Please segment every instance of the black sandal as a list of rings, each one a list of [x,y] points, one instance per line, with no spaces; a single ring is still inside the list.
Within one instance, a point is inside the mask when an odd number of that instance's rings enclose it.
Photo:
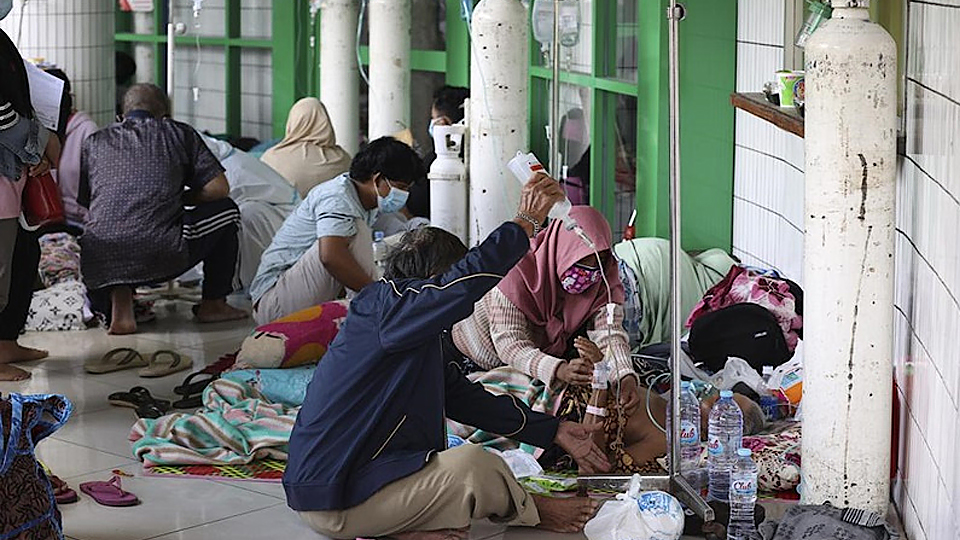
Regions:
[[[199,371],[189,374],[184,381],[178,386],[173,389],[174,393],[186,397],[202,393],[207,386],[219,377],[219,375],[215,375],[202,371]],[[196,381],[194,379],[201,376],[206,376],[207,378]]]
[[[202,399],[202,395],[196,395],[192,396],[187,396],[180,400],[173,402],[172,407],[176,409],[197,409],[203,406]]]
[[[132,388],[126,392],[116,392],[109,395],[107,399],[110,404],[117,406],[138,409],[143,405],[149,403],[154,404],[163,409],[169,409],[171,401],[154,398],[146,388],[138,386]]]

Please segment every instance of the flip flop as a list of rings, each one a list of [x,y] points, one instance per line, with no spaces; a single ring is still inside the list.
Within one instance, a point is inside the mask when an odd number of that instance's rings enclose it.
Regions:
[[[169,408],[169,406],[162,407],[156,402],[148,402],[142,404],[136,408],[136,413],[139,418],[156,419],[166,415]]]
[[[55,475],[49,474],[49,477],[56,502],[59,505],[69,504],[77,502],[79,498],[75,490],[71,489],[64,481]]]
[[[117,406],[137,409],[143,405],[149,403],[155,404],[159,407],[169,409],[171,401],[154,398],[146,388],[138,386],[132,388],[126,392],[117,392],[109,395],[107,399],[110,404]]]
[[[146,378],[154,378],[169,375],[184,370],[189,369],[193,364],[192,359],[188,356],[169,350],[159,350],[151,355],[148,366],[139,370],[139,376]]]
[[[103,374],[127,369],[144,367],[149,364],[138,351],[130,348],[117,348],[109,351],[98,360],[92,359],[85,362],[84,368],[86,372],[93,374]]]
[[[176,409],[197,409],[203,406],[202,397],[201,395],[195,395],[197,396],[186,397],[183,399],[176,401],[172,403],[172,407]]]
[[[199,371],[190,374],[183,382],[182,384],[174,388],[174,392],[185,397],[201,393],[209,384],[218,378],[218,375],[212,374],[203,371]],[[205,377],[197,381],[194,381],[194,378]]]
[[[98,503],[105,506],[114,507],[125,507],[137,505],[141,502],[134,494],[124,491],[121,486],[121,481],[119,476],[115,475],[108,481],[97,481],[81,483],[79,486],[80,490],[92,498]]]

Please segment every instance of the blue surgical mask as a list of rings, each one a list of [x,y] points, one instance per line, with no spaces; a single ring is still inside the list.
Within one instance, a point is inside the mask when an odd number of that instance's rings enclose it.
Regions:
[[[434,129],[437,124],[437,119],[433,117],[430,121],[428,128],[428,133],[432,139],[433,135],[434,137]]]
[[[384,213],[393,213],[398,212],[405,207],[407,200],[409,196],[409,192],[390,186],[388,181],[388,184],[390,190],[386,196],[382,196],[378,194],[378,208]]]
[[[0,20],[4,19],[9,13],[12,9],[13,4],[12,0],[0,0]]]

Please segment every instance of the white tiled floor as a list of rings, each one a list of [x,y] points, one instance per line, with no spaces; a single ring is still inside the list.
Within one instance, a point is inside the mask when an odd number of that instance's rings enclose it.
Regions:
[[[317,539],[316,535],[302,524],[286,504],[280,484],[142,477],[140,463],[131,455],[127,435],[136,418],[132,410],[110,406],[106,400],[107,394],[139,385],[147,387],[159,398],[175,398],[172,390],[190,371],[158,379],[141,379],[134,369],[102,375],[89,375],[83,371],[83,360],[101,355],[112,348],[128,346],[145,353],[169,347],[191,356],[198,367],[215,361],[223,354],[235,351],[254,323],[250,322],[199,325],[192,322],[188,304],[167,302],[157,305],[158,321],[141,326],[141,333],[131,337],[113,337],[98,329],[81,332],[31,333],[22,337],[21,343],[50,350],[51,356],[43,361],[20,365],[32,372],[32,379],[23,383],[0,383],[0,393],[63,393],[75,404],[75,411],[66,426],[38,445],[37,456],[75,490],[80,482],[110,479],[112,469],[120,469],[134,476],[122,478],[124,488],[137,495],[143,504],[128,508],[110,508],[99,505],[81,493],[79,503],[62,506],[65,534],[76,540],[194,540],[282,538],[286,540]],[[472,527],[471,539],[548,540],[558,537],[579,540],[582,535],[554,535],[528,529],[509,530],[489,522],[478,522]]]

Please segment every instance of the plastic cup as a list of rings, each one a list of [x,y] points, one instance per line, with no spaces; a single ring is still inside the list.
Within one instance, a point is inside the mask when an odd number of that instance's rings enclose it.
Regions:
[[[795,99],[799,91],[802,100],[803,88],[804,72],[800,71],[795,71],[781,70],[776,73],[781,107],[793,108],[795,105]]]

